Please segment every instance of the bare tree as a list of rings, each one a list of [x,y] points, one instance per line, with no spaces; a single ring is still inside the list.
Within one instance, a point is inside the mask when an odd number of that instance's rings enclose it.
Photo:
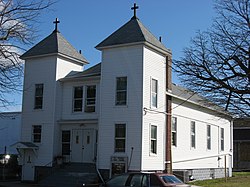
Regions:
[[[211,28],[205,32],[198,32],[196,36],[191,41],[190,46],[184,49],[184,56],[179,60],[174,61],[174,68],[185,86],[194,91],[204,96],[209,100],[221,106],[226,110],[229,111],[238,116],[250,116],[250,0],[217,0],[215,3],[215,7],[217,15]]]
[[[39,16],[43,13],[43,10],[47,10],[53,3],[52,0],[0,0],[0,107],[6,106],[12,103],[6,97],[6,95],[17,91],[21,88],[22,67],[22,63],[19,57],[21,53],[23,53],[25,47],[33,42],[37,32],[36,27],[38,23]]]

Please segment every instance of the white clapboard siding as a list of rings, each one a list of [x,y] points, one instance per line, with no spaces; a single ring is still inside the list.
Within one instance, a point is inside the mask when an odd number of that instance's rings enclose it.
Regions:
[[[166,110],[166,98],[165,94],[166,82],[166,63],[165,65],[166,60],[164,56],[153,51],[145,47],[144,48],[144,74],[143,81],[144,79],[143,86],[143,106],[146,108],[155,110],[161,112]],[[165,140],[165,129],[166,125],[165,120],[165,114],[155,112],[152,113],[146,113],[143,117],[143,132],[142,130],[143,137],[142,141],[143,143],[142,147],[143,151],[142,156],[142,165],[141,170],[164,170]],[[150,153],[150,125],[154,125],[157,126],[157,154]],[[158,89],[157,104],[157,108],[151,108],[151,83],[152,79],[158,80]]]
[[[142,99],[143,101],[142,95],[143,71],[142,73],[143,48],[140,44],[136,46],[124,47],[103,50],[102,55],[102,70],[100,90],[101,93],[100,98],[100,102],[99,137],[99,169],[110,169],[110,160],[111,156],[130,156],[132,146],[134,149],[130,169],[135,169],[140,168],[141,163],[142,129]],[[114,128],[116,123],[126,123],[126,153],[114,153]],[[127,76],[127,106],[115,106],[116,77],[121,77],[123,76]]]
[[[53,148],[58,146],[58,141],[59,131],[54,132],[59,128],[56,122],[60,117],[60,112],[56,111],[56,109],[61,107],[55,104],[58,103],[62,103],[57,101],[61,99],[61,90],[60,83],[56,81],[65,76],[72,71],[78,71],[82,70],[82,66],[78,64],[78,65],[56,57],[55,55],[46,57],[27,59],[25,63],[24,86],[23,98],[22,121],[21,141],[32,141],[32,125],[42,125],[42,136],[41,143],[37,144],[39,147],[38,153],[38,157],[36,160],[36,165],[43,166],[52,162],[54,154]],[[34,110],[34,106],[35,84],[44,84],[43,95],[43,109],[39,110]]]
[[[216,113],[208,109],[192,104],[188,102],[184,103],[177,99],[173,99],[173,106],[172,104],[173,112],[173,116],[177,118],[177,146],[172,146],[173,169],[181,169],[204,168],[213,168],[224,167],[224,156],[219,156],[221,155],[231,153],[231,147],[230,140],[231,142],[230,125],[230,121],[220,116],[216,115]],[[191,121],[195,121],[196,127],[196,148],[191,148],[191,136],[190,125]],[[209,151],[207,148],[207,125],[211,125],[211,148]],[[224,127],[224,151],[220,151],[220,129]],[[228,161],[227,165],[231,164]]]

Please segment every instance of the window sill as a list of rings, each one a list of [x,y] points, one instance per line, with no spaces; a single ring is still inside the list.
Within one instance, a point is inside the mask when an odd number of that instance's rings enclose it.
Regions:
[[[128,105],[114,105],[114,108],[128,108]]]
[[[150,153],[149,156],[152,157],[157,157],[157,153]]]

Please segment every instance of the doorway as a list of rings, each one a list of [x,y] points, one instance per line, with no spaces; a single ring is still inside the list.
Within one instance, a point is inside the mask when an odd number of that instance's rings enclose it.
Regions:
[[[94,160],[94,144],[95,146],[94,139],[95,141],[94,134],[94,130],[92,129],[73,129],[72,132],[72,141],[71,158],[71,162],[93,162]]]

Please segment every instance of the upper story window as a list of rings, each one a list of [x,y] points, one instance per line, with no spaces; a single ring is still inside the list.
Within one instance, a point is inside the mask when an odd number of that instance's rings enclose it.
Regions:
[[[154,79],[152,79],[151,92],[151,106],[153,107],[157,107],[157,99],[158,95],[157,97],[158,93],[158,81]]]
[[[73,105],[73,110],[74,112],[78,112],[82,111],[83,101],[83,87],[81,86],[77,86],[79,87],[74,87],[74,99],[73,103],[74,107]]]
[[[172,117],[172,144],[173,146],[177,146],[177,118],[176,117]]]
[[[126,124],[115,124],[115,152],[125,152],[126,140]]]
[[[32,130],[33,142],[36,143],[40,143],[41,141],[42,126],[40,125],[34,125]]]
[[[211,125],[207,125],[207,149],[210,150],[211,150]]]
[[[42,109],[43,105],[43,89],[44,85],[42,84],[35,84],[35,98],[34,109]]]
[[[127,77],[117,77],[116,80],[116,105],[126,105],[127,103]]]
[[[193,121],[191,121],[191,148],[195,148],[196,146],[196,140],[195,142],[196,137],[196,133],[195,122]]]
[[[221,128],[221,134],[220,132],[221,136],[220,135],[221,138],[221,151],[224,151],[224,128]]]
[[[85,112],[95,112],[96,96],[96,86],[94,85],[89,85],[91,86],[86,86],[86,90],[85,105]]]
[[[150,142],[151,146],[149,147],[151,147],[150,151],[151,153],[156,154],[157,152],[157,126],[153,125],[151,125],[151,129]]]

